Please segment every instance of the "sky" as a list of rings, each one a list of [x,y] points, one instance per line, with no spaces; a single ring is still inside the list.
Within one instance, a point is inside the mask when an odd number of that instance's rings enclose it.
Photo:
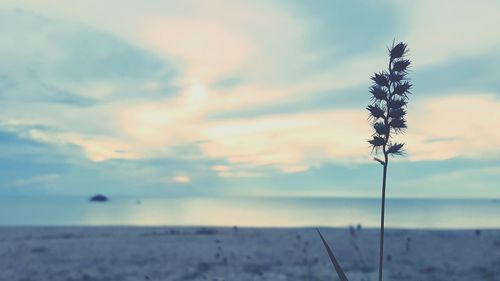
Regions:
[[[408,42],[413,67],[410,76],[414,85],[408,108],[408,131],[395,139],[406,143],[407,156],[393,159],[389,166],[388,197],[500,198],[500,56],[499,1],[301,1],[295,0],[215,1],[108,1],[0,0],[0,196],[45,196],[106,194],[113,195],[172,196],[334,196],[377,197],[380,193],[382,168],[372,157],[367,141],[372,132],[365,108],[369,101],[370,75],[387,67],[387,48],[394,40]]]

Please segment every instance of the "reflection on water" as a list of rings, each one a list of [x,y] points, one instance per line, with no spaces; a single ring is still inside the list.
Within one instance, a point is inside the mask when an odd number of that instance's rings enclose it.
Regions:
[[[0,202],[0,225],[184,225],[249,226],[279,227],[292,226],[344,226],[356,224],[374,227],[378,226],[380,202],[376,199],[334,198],[176,198],[146,199],[142,198],[140,202],[135,198],[114,198],[108,203],[90,203],[84,198],[3,198]],[[389,199],[387,203],[386,224],[390,227],[433,228],[500,228],[500,202],[491,200],[434,200],[412,199]]]

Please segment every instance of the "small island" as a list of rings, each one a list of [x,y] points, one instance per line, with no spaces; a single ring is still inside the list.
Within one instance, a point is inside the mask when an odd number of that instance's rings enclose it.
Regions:
[[[93,196],[88,200],[91,202],[106,202],[110,200],[105,196],[101,194],[98,194]]]

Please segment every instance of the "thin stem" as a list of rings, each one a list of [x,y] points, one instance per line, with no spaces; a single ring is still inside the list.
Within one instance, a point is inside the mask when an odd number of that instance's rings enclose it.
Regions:
[[[383,270],[384,252],[384,229],[385,207],[385,199],[386,183],[387,169],[388,165],[387,161],[388,159],[386,155],[385,162],[386,160],[383,170],[383,174],[382,195],[381,216],[381,222],[380,241],[380,245],[379,266],[379,281],[382,281]]]

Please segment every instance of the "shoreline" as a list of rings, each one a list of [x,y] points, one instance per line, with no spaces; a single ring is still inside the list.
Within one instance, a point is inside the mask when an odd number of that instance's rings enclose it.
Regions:
[[[58,225],[56,224],[52,225],[48,224],[46,225],[0,225],[0,234],[2,230],[15,229],[81,229],[134,229],[189,229],[208,228],[225,230],[229,230],[235,227],[239,229],[256,230],[312,230],[316,231],[316,229],[343,230],[349,229],[351,227],[356,229],[358,225],[354,224],[345,226],[245,226],[247,225],[240,226],[236,225],[232,226],[222,225],[145,225],[111,225],[107,224],[85,225]],[[435,228],[423,227],[419,228],[409,227],[389,227],[385,226],[385,231],[414,231],[437,232],[473,232],[477,230],[484,231],[500,231],[500,227],[485,227],[455,228],[449,227]],[[360,225],[363,230],[374,231],[380,231],[379,227],[366,226]]]
[[[218,227],[196,226],[187,227],[169,226],[160,227],[138,226],[55,227],[19,226],[12,227],[0,226],[0,280],[76,280],[118,281],[147,280],[307,280],[313,281],[335,280],[335,274],[317,234],[315,228],[281,228]],[[386,257],[384,274],[388,280],[500,280],[500,229],[461,230],[386,229]],[[350,281],[376,280],[379,229],[375,228],[342,228],[320,227],[322,233],[332,246]]]

